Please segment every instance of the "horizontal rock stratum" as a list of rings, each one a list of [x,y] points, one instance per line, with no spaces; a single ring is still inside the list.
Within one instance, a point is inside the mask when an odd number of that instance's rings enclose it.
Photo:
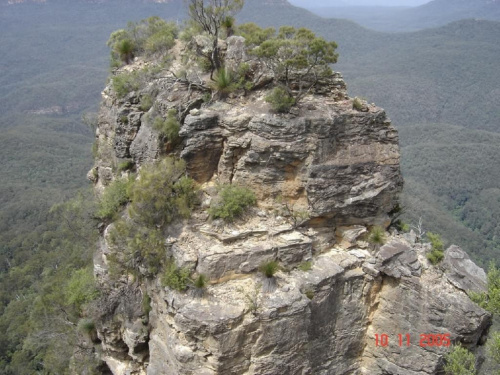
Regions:
[[[114,224],[106,223],[95,260],[95,271],[108,298],[97,326],[102,356],[113,374],[183,375],[248,374],[338,374],[436,374],[443,369],[443,356],[447,351],[441,337],[473,347],[482,343],[492,316],[470,301],[467,290],[484,290],[487,276],[457,247],[451,247],[439,268],[431,265],[426,257],[430,245],[417,243],[414,236],[391,231],[384,246],[372,246],[366,242],[368,230],[374,226],[388,227],[403,184],[400,172],[398,134],[381,108],[365,102],[355,110],[339,72],[319,82],[315,89],[287,114],[274,114],[264,99],[270,88],[265,85],[245,95],[231,95],[223,100],[207,100],[206,93],[171,74],[181,62],[175,61],[173,67],[148,80],[137,90],[120,99],[109,85],[104,91],[96,136],[98,149],[95,167],[89,174],[99,195],[117,178],[131,173],[118,167],[123,162],[132,163],[140,178],[140,169],[169,154],[186,161],[187,174],[199,184],[200,202],[189,219],[174,221],[163,233],[167,257],[172,257],[176,265],[206,276],[210,283],[201,297],[191,289],[181,292],[161,285],[160,277],[123,275],[118,281],[109,279],[111,255],[124,251],[109,242],[109,233]],[[233,223],[210,219],[206,210],[216,195],[218,183],[246,186],[255,192],[258,204]],[[170,109],[176,109],[181,121],[179,145],[166,142],[151,125],[155,116],[165,118]],[[260,264],[276,259],[281,266],[272,285],[258,271]],[[227,42],[227,57],[249,59],[237,51],[244,43],[237,36]],[[145,110],[140,101],[146,95],[154,96],[154,104]],[[139,60],[122,70],[137,70],[146,66]],[[149,295],[151,310],[143,311],[144,296]],[[304,213],[299,221],[292,213]]]

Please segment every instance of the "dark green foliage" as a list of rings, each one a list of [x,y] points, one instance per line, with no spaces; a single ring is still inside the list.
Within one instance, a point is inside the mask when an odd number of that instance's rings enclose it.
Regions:
[[[133,183],[133,178],[124,178],[115,180],[108,186],[105,189],[103,194],[99,200],[96,215],[99,218],[103,220],[112,220],[121,207],[129,201],[130,190]]]
[[[266,278],[273,278],[275,274],[279,269],[279,263],[276,261],[269,261],[260,265],[259,269],[263,274]]]
[[[161,136],[162,136],[169,142],[174,145],[178,143],[179,137],[180,124],[177,118],[177,112],[175,109],[171,109],[167,112],[167,116],[164,120],[160,117],[155,118],[153,124],[153,128],[159,132]]]
[[[432,249],[427,255],[428,260],[434,265],[436,265],[441,262],[444,258],[444,247],[443,243],[439,234],[435,234],[428,231],[427,235],[431,243]]]
[[[295,103],[295,99],[289,94],[287,90],[281,87],[275,87],[265,98],[266,102],[270,103],[273,110],[279,113],[287,113]]]
[[[188,287],[190,279],[190,270],[185,268],[181,268],[177,267],[174,261],[170,260],[167,264],[162,279],[162,285],[178,291],[185,291]]]
[[[475,366],[475,358],[474,354],[469,351],[465,348],[460,345],[455,345],[451,347],[450,352],[446,355],[445,359],[446,363],[444,368],[446,375],[476,375],[477,373]]]
[[[139,178],[132,187],[130,195],[131,201],[129,208],[130,215],[134,221],[148,227],[163,227],[178,218],[188,218],[192,209],[197,202],[197,197],[194,181],[185,175],[185,162],[181,160],[177,160],[173,158],[166,158],[155,164],[146,166],[142,168]]]
[[[256,204],[256,198],[254,193],[250,189],[234,185],[226,185],[221,187],[218,196],[214,201],[209,210],[209,212],[212,218],[221,218],[227,221],[231,221],[243,214],[247,208]]]

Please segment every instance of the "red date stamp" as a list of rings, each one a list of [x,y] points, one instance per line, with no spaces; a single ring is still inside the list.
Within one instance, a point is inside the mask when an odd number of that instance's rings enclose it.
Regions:
[[[444,334],[420,334],[418,346],[423,347],[449,347],[451,343],[449,332]],[[412,345],[412,341],[410,333],[403,334],[399,333],[396,337],[390,339],[388,334],[383,333],[381,334],[375,334],[375,346],[386,347],[390,344],[390,341],[396,343],[400,347],[404,346],[408,347]]]

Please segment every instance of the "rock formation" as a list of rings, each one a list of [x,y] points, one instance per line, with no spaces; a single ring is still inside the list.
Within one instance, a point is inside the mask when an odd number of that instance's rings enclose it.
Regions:
[[[206,94],[166,71],[120,100],[110,85],[104,90],[97,133],[98,155],[94,169],[89,174],[100,194],[113,179],[130,172],[119,171],[118,165],[125,161],[133,162],[137,171],[168,153],[186,160],[187,172],[200,186],[201,202],[189,219],[176,221],[165,231],[165,244],[176,265],[207,276],[209,283],[201,298],[192,288],[182,293],[163,286],[159,277],[144,277],[138,282],[125,275],[117,282],[109,281],[109,254],[119,251],[108,243],[109,228],[105,228],[95,260],[95,271],[108,295],[98,327],[103,357],[114,374],[182,375],[225,374],[433,374],[441,372],[446,346],[420,346],[421,334],[449,335],[452,342],[461,342],[472,349],[481,342],[492,317],[468,299],[467,290],[484,290],[486,275],[456,246],[446,251],[446,259],[439,267],[431,266],[426,257],[430,245],[416,243],[414,237],[391,232],[386,244],[377,248],[367,243],[367,231],[375,225],[388,227],[402,187],[399,165],[398,134],[382,109],[365,102],[360,110],[354,109],[341,76],[337,72],[323,82],[288,114],[274,114],[263,99],[269,89],[265,86],[244,95],[231,95],[223,100],[206,101]],[[206,211],[217,192],[217,184],[239,184],[254,190],[259,204],[233,223],[210,219]],[[173,107],[181,115],[180,144],[176,146],[164,141],[152,126],[153,115],[163,116]],[[260,264],[273,258],[281,265],[274,290],[262,292],[263,276],[257,271]],[[246,59],[239,36],[228,39],[226,55],[241,62]],[[155,96],[154,105],[145,112],[140,106],[143,95]],[[398,334],[410,334],[411,346],[399,345]],[[146,294],[150,299],[151,311],[140,308]],[[389,345],[377,345],[376,337],[386,334]],[[140,69],[143,63],[137,60],[129,69]]]

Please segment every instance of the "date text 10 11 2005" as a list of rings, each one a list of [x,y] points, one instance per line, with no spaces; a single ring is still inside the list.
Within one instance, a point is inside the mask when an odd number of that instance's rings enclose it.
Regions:
[[[395,343],[400,347],[406,346],[408,347],[412,345],[412,336],[408,333],[403,334],[399,333],[396,337],[391,337],[383,332],[382,334],[375,334],[375,346],[386,347],[391,343]],[[445,333],[443,334],[420,334],[418,344],[422,347],[449,347],[451,343],[450,340],[450,333]]]

